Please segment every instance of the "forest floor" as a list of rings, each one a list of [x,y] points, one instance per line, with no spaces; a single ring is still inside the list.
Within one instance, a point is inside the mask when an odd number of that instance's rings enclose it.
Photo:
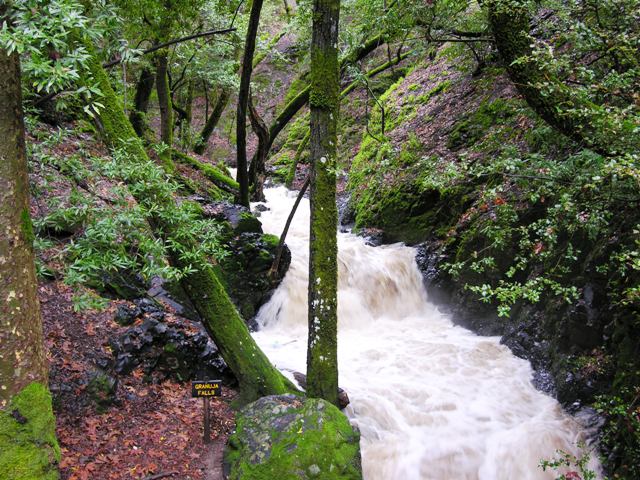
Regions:
[[[104,409],[97,407],[88,390],[88,380],[98,365],[110,356],[109,338],[116,334],[121,327],[113,321],[116,301],[103,312],[90,311],[74,312],[71,289],[60,282],[41,283],[39,292],[50,364],[50,384],[54,399],[54,409],[57,420],[57,435],[62,449],[61,476],[62,480],[83,480],[88,479],[107,480],[142,479],[161,473],[175,472],[170,478],[208,480],[222,479],[221,462],[222,450],[228,435],[234,425],[234,413],[229,404],[235,396],[234,390],[224,389],[222,398],[212,402],[212,445],[203,444],[203,405],[199,400],[191,398],[190,385],[167,381],[155,384],[146,382],[140,367],[130,375],[120,376],[115,403]]]

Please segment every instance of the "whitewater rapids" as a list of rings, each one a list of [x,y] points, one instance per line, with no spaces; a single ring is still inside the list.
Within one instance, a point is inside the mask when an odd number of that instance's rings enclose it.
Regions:
[[[556,400],[536,390],[531,383],[532,370],[528,362],[516,357],[494,337],[482,337],[456,325],[428,301],[421,277],[414,260],[415,250],[401,244],[371,247],[361,238],[349,233],[339,233],[338,237],[339,253],[339,362],[340,384],[348,393],[352,403],[345,411],[361,431],[364,476],[365,480],[503,480],[555,479],[559,474],[552,471],[543,472],[538,462],[556,457],[556,449],[579,455],[578,442],[586,438],[583,430],[576,420],[564,412]],[[300,205],[286,240],[293,256],[290,269],[269,303],[263,306],[257,318],[261,330],[253,335],[274,364],[288,374],[294,371],[306,372],[309,203],[306,199]],[[297,193],[278,187],[265,190],[269,210],[260,217],[265,232],[280,235]]]

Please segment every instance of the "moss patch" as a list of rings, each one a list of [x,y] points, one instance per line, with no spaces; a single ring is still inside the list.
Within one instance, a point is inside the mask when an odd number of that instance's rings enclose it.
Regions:
[[[454,150],[473,145],[485,136],[489,129],[511,118],[515,112],[513,108],[508,101],[502,99],[498,99],[492,102],[488,101],[483,102],[476,111],[460,120],[454,127],[451,133],[447,144],[448,148]]]
[[[356,480],[362,478],[359,445],[359,433],[353,429],[348,420],[336,407],[321,399],[306,399],[288,395],[286,396],[266,397],[248,406],[238,414],[236,432],[229,440],[229,446],[225,455],[225,461],[230,467],[229,480],[288,480],[311,479],[336,480]]]
[[[59,478],[56,465],[60,460],[61,454],[55,435],[55,420],[52,409],[51,397],[46,387],[38,383],[32,383],[12,398],[10,405],[6,410],[0,412],[0,477],[4,480],[54,480]]]

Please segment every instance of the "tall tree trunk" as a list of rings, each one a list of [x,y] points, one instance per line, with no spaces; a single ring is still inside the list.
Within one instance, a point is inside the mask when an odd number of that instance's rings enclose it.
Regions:
[[[241,79],[238,96],[237,115],[236,121],[237,129],[237,180],[240,186],[239,197],[239,203],[249,208],[249,186],[247,166],[246,139],[246,120],[254,52],[258,27],[263,0],[254,0],[252,4],[246,38],[242,66]]]
[[[0,50],[0,137],[0,319],[0,343],[2,347],[0,354],[0,406],[5,406],[9,398],[32,382],[47,383],[47,368],[44,350],[40,311],[37,297],[33,247],[33,230],[31,225],[29,205],[29,183],[27,169],[21,96],[19,59],[17,55],[7,56],[5,50]]]
[[[33,246],[34,236],[29,211],[29,188],[22,105],[19,55],[14,52],[11,56],[0,48],[0,154],[0,463],[3,467],[0,476],[7,479],[28,478],[56,479],[58,475],[54,465],[60,458],[60,451],[55,438],[55,421],[51,407],[51,398],[47,388],[47,363],[44,345],[41,315],[38,301]],[[6,19],[7,4],[0,5],[0,22]],[[29,462],[24,462],[25,451],[29,456]]]
[[[180,269],[191,265],[190,272],[181,281],[185,291],[202,319],[205,328],[219,349],[224,359],[238,380],[240,388],[242,402],[248,402],[265,395],[286,393],[295,391],[295,387],[273,367],[265,355],[258,347],[217,276],[212,266],[194,267],[192,265],[207,264],[203,259],[193,263],[181,257],[179,253],[170,251],[170,261]],[[93,81],[98,83],[101,90],[104,94],[103,101],[104,105],[96,119],[105,143],[111,148],[123,148],[130,158],[143,164],[150,161],[141,143],[137,138],[123,111],[122,103],[113,90],[101,64],[94,54],[88,63]],[[179,232],[185,228],[168,219],[155,218],[150,223],[157,235],[166,240],[181,243],[190,242]],[[134,197],[139,203],[149,205],[161,204],[175,201],[174,197],[162,198],[155,197],[153,192],[133,191]],[[89,51],[93,53],[91,45],[86,45]]]
[[[168,57],[164,51],[156,56],[156,86],[160,112],[161,126],[161,141],[169,147],[160,155],[167,171],[173,171],[174,167],[171,161],[171,149],[173,145],[173,111],[171,101],[168,73]]]
[[[337,319],[337,222],[336,187],[337,125],[340,97],[340,72],[337,49],[340,0],[314,0],[313,27],[311,54],[311,87],[309,97],[311,113],[311,134],[310,138],[311,160],[310,204],[311,202],[309,275],[308,294],[308,319],[307,394],[312,397],[320,397],[338,406]]]
[[[149,101],[155,80],[151,69],[145,66],[141,72],[136,87],[136,91],[134,101],[134,108],[130,113],[129,117],[133,127],[137,134],[141,138],[146,139],[151,137],[146,115],[148,110]]]
[[[249,180],[251,187],[253,201],[265,201],[263,189],[266,171],[266,159],[269,134],[267,126],[257,110],[250,94],[249,105],[249,111],[252,128],[258,139],[258,144],[256,153],[253,158],[249,170]]]
[[[205,124],[196,141],[193,150],[197,154],[201,155],[205,152],[209,139],[220,119],[224,110],[226,107],[230,97],[230,90],[225,88],[220,91],[220,92],[213,110],[211,114],[207,119]]]

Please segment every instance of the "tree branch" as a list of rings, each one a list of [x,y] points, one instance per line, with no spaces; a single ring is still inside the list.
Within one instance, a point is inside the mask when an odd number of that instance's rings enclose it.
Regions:
[[[168,41],[154,46],[147,49],[142,52],[143,55],[149,54],[172,45],[199,38],[213,35],[229,33],[238,30],[234,27],[220,30],[211,30]],[[121,58],[103,64],[103,68],[110,68],[122,62]]]

